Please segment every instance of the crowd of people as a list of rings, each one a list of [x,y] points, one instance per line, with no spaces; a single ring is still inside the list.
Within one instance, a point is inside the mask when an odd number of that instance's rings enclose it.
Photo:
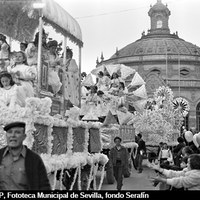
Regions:
[[[20,43],[20,51],[15,51],[11,52],[10,47],[6,40],[6,36],[0,33],[0,91],[1,95],[0,99],[0,103],[10,107],[17,106],[25,106],[25,102],[26,98],[36,96],[37,87],[38,69],[37,65],[38,57],[38,49],[39,33],[36,33],[34,41],[25,43],[24,42]],[[70,101],[74,105],[79,106],[79,71],[76,62],[73,58],[73,52],[71,48],[66,47],[66,63],[64,63],[63,54],[59,56],[58,47],[58,42],[55,40],[49,40],[47,43],[47,35],[43,29],[42,38],[42,65],[47,67],[48,77],[48,90],[53,96],[57,96],[59,92],[65,93],[64,94],[65,99]],[[63,82],[64,83],[63,87],[64,89],[61,88]],[[61,76],[62,73],[65,76]]]
[[[155,186],[159,185],[160,190],[200,190],[200,180],[199,176],[200,172],[200,148],[196,146],[192,141],[188,142],[185,138],[183,133],[183,136],[177,138],[178,144],[173,147],[169,147],[166,143],[160,142],[157,154],[154,158],[150,160],[151,164],[147,165],[151,168],[156,171],[156,176],[151,178]]]

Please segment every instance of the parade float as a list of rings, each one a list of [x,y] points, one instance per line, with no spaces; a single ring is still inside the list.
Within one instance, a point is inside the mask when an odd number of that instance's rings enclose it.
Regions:
[[[26,124],[26,138],[24,142],[27,147],[40,154],[44,162],[53,189],[64,189],[63,184],[64,183],[65,188],[71,190],[75,189],[82,190],[89,190],[91,187],[96,190],[100,190],[103,181],[105,164],[108,162],[107,156],[101,153],[102,146],[99,122],[88,122],[80,121],[78,112],[79,108],[75,107],[69,109],[67,100],[64,97],[64,89],[59,96],[54,96],[48,89],[48,64],[45,63],[42,56],[42,37],[43,25],[51,25],[56,31],[64,36],[64,49],[66,49],[66,40],[67,38],[77,45],[79,49],[79,76],[81,73],[81,49],[83,45],[81,30],[79,25],[74,18],[70,15],[60,6],[52,0],[34,1],[30,0],[24,1],[13,0],[7,1],[0,1],[1,18],[0,27],[0,32],[13,39],[21,42],[28,41],[32,41],[37,28],[39,32],[37,71],[38,71],[35,97],[27,98],[25,106],[21,107],[17,105],[11,108],[0,103],[0,147],[6,146],[5,132],[2,130],[4,125],[14,121],[24,121]],[[100,165],[101,169],[100,181],[96,183],[96,175]],[[65,64],[66,51],[64,51],[64,59],[63,63]],[[66,183],[68,174],[71,180]],[[64,83],[63,75],[60,74],[61,79]]]
[[[129,149],[133,149],[135,138],[135,134],[142,132],[145,140],[148,144],[158,144],[159,141],[174,142],[176,138],[175,131],[180,128],[184,115],[188,113],[189,107],[188,102],[182,98],[174,99],[171,90],[166,87],[159,88],[156,92],[153,99],[148,99],[145,87],[145,82],[137,72],[129,67],[121,64],[101,66],[93,70],[91,73],[96,76],[101,70],[111,76],[115,73],[118,73],[124,83],[127,77],[132,75],[132,80],[130,84],[126,85],[127,91],[120,95],[105,93],[108,98],[101,104],[91,102],[87,103],[88,88],[97,84],[92,81],[91,74],[83,81],[79,83],[79,108],[75,106],[69,108],[68,102],[64,97],[64,86],[59,96],[52,95],[48,90],[48,65],[44,64],[42,57],[41,39],[42,35],[43,24],[50,25],[58,32],[64,36],[64,49],[66,49],[66,38],[77,44],[79,51],[79,76],[81,80],[81,49],[83,45],[82,39],[81,30],[77,22],[62,8],[52,0],[46,0],[40,1],[41,5],[33,7],[33,3],[38,3],[38,1],[26,1],[10,0],[9,3],[5,1],[1,1],[0,14],[5,21],[0,22],[1,32],[6,35],[18,41],[31,41],[39,23],[38,63],[37,61],[38,75],[36,89],[36,97],[28,98],[27,97],[25,107],[16,106],[12,109],[0,103],[0,147],[6,146],[5,134],[3,130],[3,126],[8,123],[15,121],[22,121],[26,122],[26,138],[24,142],[25,145],[41,155],[51,181],[52,189],[64,189],[70,189],[87,190],[91,189],[100,190],[104,177],[104,171],[107,170],[107,179],[108,183],[114,183],[112,169],[108,167],[108,156],[102,153],[103,150],[109,150],[114,144],[113,139],[117,136],[122,137],[123,145]],[[129,112],[129,105],[135,108],[134,112]],[[62,73],[59,73],[63,85],[65,85]],[[100,180],[97,181],[97,173],[100,172]],[[64,64],[65,62],[66,52],[64,52]],[[11,17],[9,13],[14,13]],[[129,171],[127,176],[131,176]]]
[[[148,98],[144,110],[141,112],[136,112],[133,119],[127,124],[134,126],[136,133],[142,132],[144,139],[148,145],[156,145],[160,142],[166,142],[168,145],[173,146],[177,144],[177,139],[180,135],[180,129],[183,124],[184,117],[188,114],[190,108],[187,100],[183,98],[179,97],[178,98],[174,98],[172,90],[168,87],[164,86],[160,86],[155,92],[153,98]]]

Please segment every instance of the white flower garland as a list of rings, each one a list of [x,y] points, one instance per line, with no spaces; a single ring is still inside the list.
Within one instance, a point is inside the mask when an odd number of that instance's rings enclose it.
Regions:
[[[105,167],[105,163],[102,168],[101,175],[100,183],[98,189],[98,190],[102,190],[101,189],[103,183],[104,177]]]
[[[53,183],[52,190],[55,190],[57,181],[56,177],[57,175],[57,170],[55,170],[54,173]]]
[[[79,169],[79,167],[77,167],[74,175],[74,178],[69,190],[73,190],[73,187],[75,183],[78,173]]]
[[[68,154],[72,154],[73,152],[73,144],[74,140],[73,135],[73,130],[72,126],[69,126],[68,131],[67,146],[67,152]]]
[[[94,179],[93,180],[93,186],[94,190],[97,190],[96,177],[98,169],[98,163],[95,163],[93,175]]]
[[[90,170],[88,183],[87,186],[87,190],[91,189],[90,188],[90,185],[94,177],[93,175],[94,167],[94,163],[92,163]]]
[[[64,172],[64,168],[63,167],[60,174],[59,183],[59,190],[62,190],[62,181]]]
[[[79,164],[78,171],[78,189],[80,192],[81,188],[81,166]]]
[[[83,152],[87,153],[88,152],[89,140],[89,130],[87,126],[85,129],[85,138],[84,147],[84,151]]]

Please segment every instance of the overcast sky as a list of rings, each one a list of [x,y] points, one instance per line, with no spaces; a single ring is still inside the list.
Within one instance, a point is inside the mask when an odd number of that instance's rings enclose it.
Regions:
[[[150,20],[148,13],[150,6],[155,4],[158,0],[54,0],[58,3],[77,20],[81,28],[84,45],[82,51],[82,71],[86,71],[88,74],[96,65],[96,59],[103,53],[105,59],[109,59],[115,52],[116,48],[120,49],[140,38],[143,31],[147,31],[150,27]],[[168,5],[169,10],[171,11],[171,15],[169,19],[169,27],[172,33],[178,31],[179,37],[200,47],[200,23],[199,25],[200,17],[200,0],[162,0],[163,3]],[[78,48],[68,43],[74,50],[76,52]],[[76,54],[74,59],[78,59]]]

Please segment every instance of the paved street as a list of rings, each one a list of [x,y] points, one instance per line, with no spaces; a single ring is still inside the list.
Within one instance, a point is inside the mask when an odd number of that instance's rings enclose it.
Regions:
[[[153,171],[153,170],[150,169],[146,167],[144,167],[144,169],[142,173],[138,173],[135,169],[132,169],[132,173],[130,177],[128,178],[124,178],[123,186],[122,190],[158,190],[157,186],[156,189],[149,180],[148,178],[155,175]],[[113,184],[107,184],[106,181],[106,177],[102,186],[102,190],[116,190],[116,182]]]

